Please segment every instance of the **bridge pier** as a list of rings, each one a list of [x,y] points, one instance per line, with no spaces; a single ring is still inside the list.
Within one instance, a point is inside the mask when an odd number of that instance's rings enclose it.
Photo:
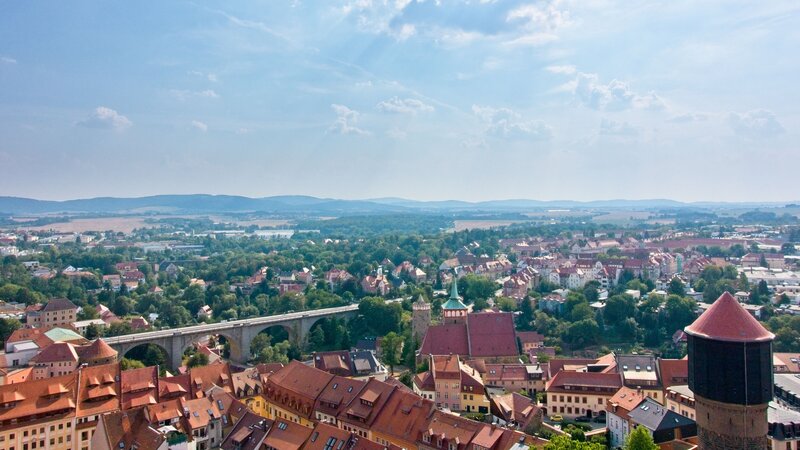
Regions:
[[[245,363],[251,358],[251,342],[256,335],[265,329],[276,326],[282,327],[288,331],[290,342],[302,348],[307,343],[307,337],[316,322],[327,317],[338,317],[349,318],[358,314],[357,305],[349,305],[344,307],[338,307],[272,316],[252,318],[234,321],[210,324],[204,324],[167,330],[159,330],[129,335],[104,338],[109,345],[117,350],[120,358],[124,357],[128,351],[139,345],[150,344],[157,345],[166,351],[168,368],[173,371],[181,365],[184,350],[195,341],[207,335],[223,335],[230,343],[230,361],[241,364]]]

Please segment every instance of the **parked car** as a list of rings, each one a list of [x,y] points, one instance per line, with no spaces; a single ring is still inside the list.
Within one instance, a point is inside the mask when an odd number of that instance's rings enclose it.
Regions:
[[[552,422],[562,422],[563,420],[563,416],[557,414],[555,415],[551,415],[550,418]]]
[[[592,420],[592,418],[587,416],[580,416],[575,419],[576,422],[591,422]]]

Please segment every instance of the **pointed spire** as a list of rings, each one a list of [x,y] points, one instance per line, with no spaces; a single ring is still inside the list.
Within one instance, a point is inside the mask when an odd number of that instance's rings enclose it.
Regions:
[[[451,286],[451,292],[450,299],[458,301],[459,299],[457,283],[457,276],[455,273],[453,277],[453,282]]]

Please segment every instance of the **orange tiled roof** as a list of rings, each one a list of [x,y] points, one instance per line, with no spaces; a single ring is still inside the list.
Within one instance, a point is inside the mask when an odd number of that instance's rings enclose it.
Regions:
[[[121,393],[119,378],[120,374],[118,362],[109,364],[81,368],[79,372],[80,385],[78,395],[78,417],[100,414],[120,409]]]
[[[77,387],[77,373],[72,374],[14,384],[0,386],[0,402],[13,407],[0,408],[0,423],[15,419],[20,422],[32,417],[39,417],[58,414],[75,414],[75,403]]]

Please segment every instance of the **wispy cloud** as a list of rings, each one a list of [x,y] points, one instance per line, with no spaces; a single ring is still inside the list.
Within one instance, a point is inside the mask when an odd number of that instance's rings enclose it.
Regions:
[[[184,101],[188,100],[192,98],[203,98],[216,99],[220,97],[215,91],[210,89],[200,91],[180,90],[174,89],[169,91],[170,95],[174,97],[179,100]]]
[[[329,127],[328,131],[334,133],[345,134],[368,135],[369,132],[357,127],[360,115],[358,111],[351,109],[346,106],[339,104],[331,104],[331,107],[337,117],[333,124]]]
[[[17,64],[17,60],[13,58],[7,56],[3,56],[1,57],[0,58],[0,62],[4,63],[5,64]]]
[[[727,121],[729,125],[737,135],[752,138],[767,138],[776,136],[786,131],[773,112],[765,109],[757,109],[742,113],[732,112],[728,114]]]
[[[590,108],[599,110],[618,111],[632,108],[658,110],[666,107],[663,99],[654,92],[640,94],[631,89],[628,83],[615,79],[606,84],[601,82],[597,74],[578,72],[574,86],[574,94],[581,103]]]
[[[519,113],[507,108],[495,108],[486,106],[472,105],[472,112],[483,121],[487,125],[485,131],[487,135],[498,137],[513,139],[544,140],[552,139],[553,131],[552,127],[540,120],[525,120]]]
[[[194,71],[189,71],[188,74],[191,75],[198,76],[206,79],[209,81],[214,82],[218,82],[218,78],[216,74],[212,73],[205,73],[201,71],[197,71],[193,70]]]
[[[545,70],[551,73],[558,74],[571,75],[577,72],[577,68],[573,65],[553,65],[545,67]]]
[[[685,123],[705,121],[709,119],[709,114],[705,113],[690,113],[692,112],[675,115],[669,118],[666,122],[675,123]]]
[[[120,131],[129,128],[134,124],[125,116],[110,108],[103,106],[99,106],[84,120],[77,122],[77,125],[88,128],[112,130]]]
[[[599,132],[601,135],[622,136],[634,136],[639,134],[639,129],[624,120],[622,122],[604,118],[601,120]]]
[[[401,99],[397,97],[394,97],[390,99],[379,103],[378,102],[377,109],[382,112],[388,113],[411,114],[415,114],[423,112],[430,112],[434,111],[434,107],[419,100],[411,98]]]
[[[191,127],[204,133],[207,132],[208,128],[207,124],[203,122],[195,120],[194,120],[190,123]]]

